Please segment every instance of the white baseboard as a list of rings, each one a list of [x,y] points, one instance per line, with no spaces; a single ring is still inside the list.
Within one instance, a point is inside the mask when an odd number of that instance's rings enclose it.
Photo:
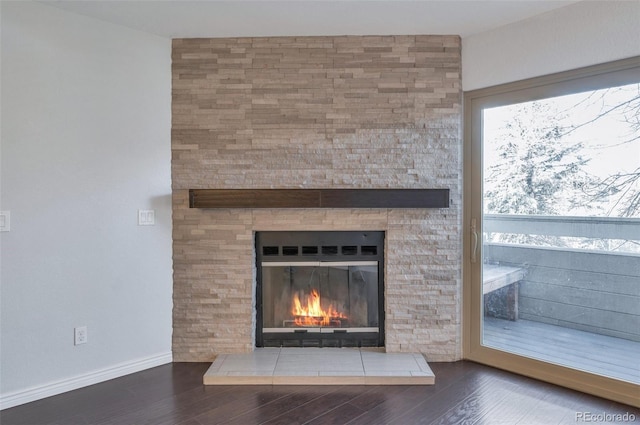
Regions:
[[[172,353],[170,352],[118,364],[113,366],[69,378],[14,392],[0,395],[0,410],[5,409],[77,389],[102,382],[172,362]]]

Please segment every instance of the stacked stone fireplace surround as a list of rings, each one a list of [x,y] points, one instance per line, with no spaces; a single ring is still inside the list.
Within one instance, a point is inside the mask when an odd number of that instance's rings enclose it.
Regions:
[[[255,267],[254,236],[256,231],[283,230],[385,230],[385,351],[390,352],[421,352],[430,361],[452,361],[461,358],[461,188],[462,184],[460,46],[459,36],[373,36],[182,39],[173,40],[172,123],[173,245],[174,276],[173,361],[211,361],[217,354],[251,352],[255,345]],[[189,209],[188,189],[240,189],[244,188],[448,188],[452,192],[449,209]]]

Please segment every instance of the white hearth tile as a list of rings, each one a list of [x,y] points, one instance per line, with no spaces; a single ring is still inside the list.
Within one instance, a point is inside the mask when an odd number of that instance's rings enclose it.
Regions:
[[[280,359],[276,367],[275,368],[276,372],[283,370],[316,370],[320,371],[333,370],[363,370],[362,362],[346,361],[342,362],[334,361],[311,360],[303,362],[295,361],[288,361],[285,359]]]
[[[307,370],[295,370],[291,369],[293,370],[286,370],[274,371],[274,376],[305,376],[312,377],[319,376],[319,375],[318,371],[306,369]]]
[[[432,371],[424,357],[420,356],[420,357],[417,361],[421,371],[431,375],[433,375],[433,371]]]
[[[219,371],[219,370],[227,356],[227,355],[222,354],[224,355],[219,355],[217,356],[209,369],[209,371]]]
[[[272,369],[270,370],[254,370],[232,371],[226,372],[225,371],[224,376],[230,376],[228,377],[235,376],[273,376],[273,371]]]
[[[221,373],[235,371],[247,372],[259,370],[269,370],[273,371],[275,367],[268,364],[251,364],[243,362],[236,363],[230,362],[231,363],[226,363],[220,368],[217,371]]]
[[[386,353],[376,350],[328,348],[259,348],[252,353],[219,355],[212,364],[203,379],[204,385],[382,385],[433,385],[436,379],[424,358],[421,354],[403,353]]]
[[[403,377],[412,376],[411,372],[409,371],[402,371],[398,370],[394,371],[384,370],[380,370],[372,369],[374,370],[369,370],[365,371],[365,376],[378,376],[382,377],[387,376],[399,376]]]
[[[340,365],[332,364],[330,365],[288,365],[280,366],[275,369],[274,374],[286,373],[289,371],[293,371],[305,373],[306,372],[318,372],[339,371],[346,372],[355,371],[362,372],[362,366],[344,365]]]
[[[303,385],[307,386],[312,385],[365,385],[365,381],[366,377],[350,376],[319,376],[315,377],[301,376],[273,376],[273,385]]]
[[[342,370],[354,370],[352,369],[362,370],[363,368],[362,362],[356,362],[350,361],[340,362],[336,361],[332,362],[315,361],[311,362],[292,362],[280,360],[275,368],[277,370],[285,369],[318,370],[329,370],[333,369]]]
[[[351,370],[349,371],[340,371],[334,370],[332,371],[322,371],[318,372],[319,377],[320,376],[338,376],[336,377],[343,376],[365,376],[365,375],[364,371]]]
[[[362,358],[365,370],[373,370],[400,371],[404,370],[413,371],[425,371],[416,360],[413,354],[395,353],[363,353]]]
[[[227,355],[217,370],[221,372],[232,371],[242,371],[265,370],[272,370],[275,368],[278,358],[278,353],[246,353],[248,354]]]

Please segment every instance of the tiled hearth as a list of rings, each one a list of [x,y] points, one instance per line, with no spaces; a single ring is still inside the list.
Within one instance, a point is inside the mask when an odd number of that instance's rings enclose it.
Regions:
[[[203,381],[205,385],[433,385],[436,378],[422,355],[409,353],[386,353],[371,349],[327,348],[260,348],[251,353],[241,354],[224,354],[218,356],[205,375]]]

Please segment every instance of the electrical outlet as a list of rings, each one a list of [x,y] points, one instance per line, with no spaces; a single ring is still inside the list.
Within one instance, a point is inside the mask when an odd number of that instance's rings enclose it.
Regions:
[[[0,232],[9,231],[10,231],[10,211],[0,211]]]
[[[74,328],[74,345],[78,345],[87,343],[87,327],[85,326],[80,326],[82,327],[78,327]]]

